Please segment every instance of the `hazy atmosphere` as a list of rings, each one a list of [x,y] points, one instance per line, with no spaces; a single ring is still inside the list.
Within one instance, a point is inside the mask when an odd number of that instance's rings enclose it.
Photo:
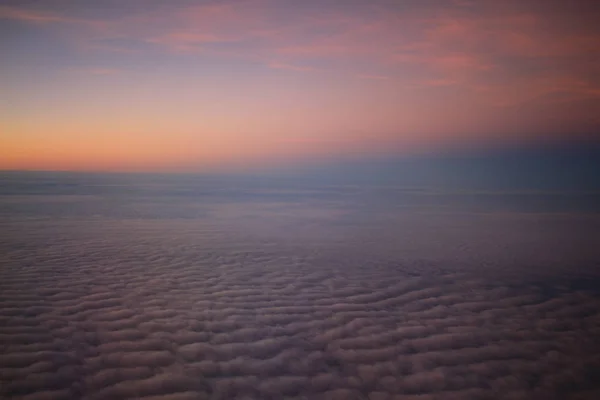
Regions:
[[[594,400],[600,398],[600,167],[600,3],[593,1],[370,1],[354,0],[124,1],[0,1],[0,379],[0,399],[132,399],[165,400],[221,399]]]

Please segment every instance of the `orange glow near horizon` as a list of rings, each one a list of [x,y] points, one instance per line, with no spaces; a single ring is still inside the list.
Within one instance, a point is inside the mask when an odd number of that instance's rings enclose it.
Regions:
[[[594,49],[600,46],[600,31],[592,15],[600,9],[590,3],[588,10],[561,5],[543,6],[533,1],[441,1],[392,4],[375,0],[344,5],[257,0],[191,3],[180,0],[152,8],[140,1],[133,0],[125,7],[95,8],[90,1],[63,8],[57,0],[28,5],[0,6],[0,26],[4,56],[0,62],[3,92],[0,107],[0,169],[183,171],[225,170],[323,159],[409,153],[472,142],[532,141],[574,135],[597,141],[600,130],[600,73]]]

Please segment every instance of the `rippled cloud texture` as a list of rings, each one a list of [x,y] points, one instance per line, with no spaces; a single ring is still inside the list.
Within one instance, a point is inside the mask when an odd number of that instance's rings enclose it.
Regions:
[[[594,192],[513,191],[483,188],[343,183],[323,175],[277,179],[197,176],[3,173],[0,200],[0,344],[0,397],[10,399],[253,399],[597,399],[600,393],[600,301],[598,297],[600,221]]]

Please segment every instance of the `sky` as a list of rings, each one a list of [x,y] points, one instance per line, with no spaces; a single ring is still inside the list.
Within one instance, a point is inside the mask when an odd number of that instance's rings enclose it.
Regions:
[[[527,143],[600,141],[600,24],[600,3],[596,1],[486,0],[372,0],[320,0],[126,1],[2,0],[0,8],[0,169],[102,171],[189,171],[238,170],[259,165],[278,165],[319,160],[404,155],[434,150]]]

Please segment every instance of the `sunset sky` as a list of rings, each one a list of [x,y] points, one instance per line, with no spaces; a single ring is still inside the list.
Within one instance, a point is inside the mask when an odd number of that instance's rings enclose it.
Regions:
[[[95,1],[51,0],[0,0],[0,169],[143,171],[200,171],[306,160],[402,154],[470,145],[600,139],[600,1],[455,0],[239,0],[207,1],[109,0]]]

